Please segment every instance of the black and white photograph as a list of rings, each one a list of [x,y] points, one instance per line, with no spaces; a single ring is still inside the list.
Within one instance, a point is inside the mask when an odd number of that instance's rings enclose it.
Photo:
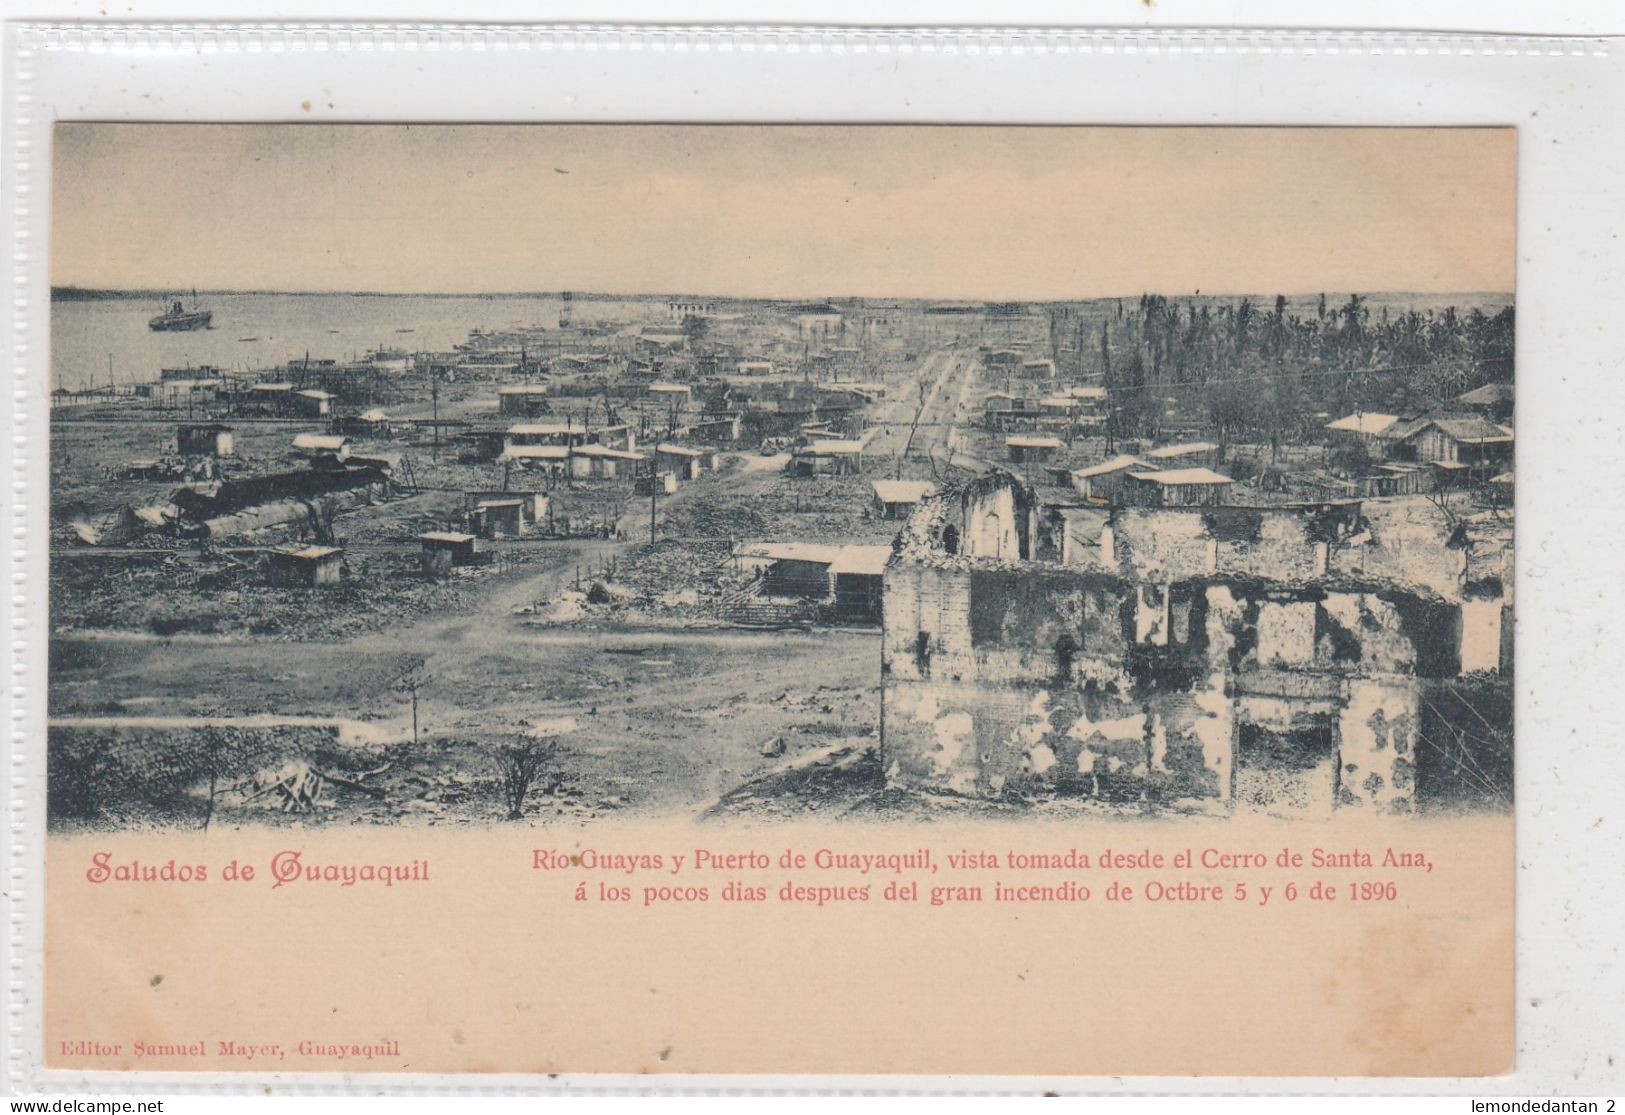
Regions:
[[[580,825],[616,818],[887,820],[1510,814],[1513,792],[1515,131],[1505,128],[1181,128],[618,125],[474,126],[62,123],[55,130],[51,276],[49,822],[53,831]]]

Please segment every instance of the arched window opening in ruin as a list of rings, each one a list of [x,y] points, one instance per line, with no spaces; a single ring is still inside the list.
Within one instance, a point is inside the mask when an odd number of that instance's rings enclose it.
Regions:
[[[958,554],[959,547],[959,531],[953,524],[947,524],[942,531],[942,541],[945,552],[950,555]]]
[[[1070,680],[1073,666],[1079,649],[1077,642],[1071,634],[1063,634],[1056,642],[1054,646],[1055,665],[1057,679],[1063,681]]]
[[[917,670],[923,676],[929,675],[929,671],[931,652],[931,638],[928,632],[920,631],[917,635],[914,654]]]

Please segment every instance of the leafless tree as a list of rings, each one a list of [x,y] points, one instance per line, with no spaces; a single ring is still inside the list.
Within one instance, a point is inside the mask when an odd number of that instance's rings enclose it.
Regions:
[[[420,663],[405,670],[397,679],[394,685],[394,689],[409,699],[411,707],[413,744],[419,743],[419,694],[425,683],[424,664]]]
[[[562,776],[556,768],[551,770],[558,748],[556,739],[522,738],[504,743],[497,749],[495,760],[507,812],[506,820],[522,819],[524,802],[532,786],[547,772],[549,790],[556,788]]]
[[[1457,487],[1453,476],[1449,470],[1436,470],[1439,474],[1434,487],[1425,497],[1443,514],[1449,526],[1455,528],[1460,519],[1451,506],[1451,498]]]

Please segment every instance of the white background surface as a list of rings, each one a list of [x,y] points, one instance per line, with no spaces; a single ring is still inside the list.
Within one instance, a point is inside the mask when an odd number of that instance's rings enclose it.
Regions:
[[[678,120],[1330,124],[1516,124],[1520,130],[1518,329],[1518,1072],[1498,1081],[1118,1080],[1030,1082],[1032,1086],[1100,1091],[1452,1092],[1462,1094],[1618,1094],[1625,1079],[1625,970],[1619,954],[1625,914],[1625,762],[1621,629],[1625,616],[1625,501],[1619,428],[1625,412],[1621,215],[1625,213],[1625,43],[1250,34],[949,34],[932,37],[625,32],[415,33],[396,38],[377,30],[118,33],[108,39],[24,39],[11,27],[5,78],[5,209],[20,233],[14,266],[13,471],[3,491],[12,603],[5,702],[13,749],[8,786],[10,895],[27,948],[10,956],[26,997],[5,1033],[12,1083],[128,1091],[116,1080],[30,1074],[38,1055],[40,864],[43,789],[48,293],[48,173],[52,119],[289,120]],[[1138,1],[1087,6],[1095,24],[1322,21],[1593,33],[1625,29],[1625,16],[1595,4],[1366,4],[1358,10]],[[484,4],[459,6],[459,19],[669,17],[665,4]],[[35,2],[11,12],[49,17],[198,18],[212,7],[200,4]],[[896,23],[921,18],[922,5],[830,4],[789,9],[800,20]],[[441,4],[345,2],[347,17],[427,20]],[[1074,5],[1002,5],[1001,21],[1053,22]],[[261,10],[298,20],[335,17],[329,5],[300,1]],[[743,17],[752,4],[709,4],[685,10],[700,22]],[[176,1094],[201,1087],[208,1078],[191,1074],[152,1083]],[[937,19],[969,19],[972,5],[931,5]]]
[[[199,0],[12,0],[0,5],[9,19],[44,18],[88,20],[361,20],[491,22],[678,22],[691,24],[757,22],[838,25],[972,24],[1170,27],[1379,28],[1537,34],[1608,34],[1625,32],[1625,8],[1611,0],[1360,0],[1356,3],[1307,4],[1298,0],[877,0],[686,0],[462,0],[266,0],[252,4]]]

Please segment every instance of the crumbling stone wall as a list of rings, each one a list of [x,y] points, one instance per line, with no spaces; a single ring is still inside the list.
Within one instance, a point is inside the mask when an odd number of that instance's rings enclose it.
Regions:
[[[1214,680],[1191,694],[1144,692],[1126,681],[1056,689],[968,682],[921,681],[889,687],[884,758],[889,782],[987,799],[1027,798],[1059,794],[1122,801],[1153,800],[1177,806],[1227,799],[1230,785],[1230,701],[1224,696],[1222,677]]]
[[[1233,716],[1237,725],[1235,764],[1235,792],[1238,808],[1290,817],[1327,817],[1335,807],[1339,754],[1335,732],[1336,696],[1276,683],[1269,692],[1245,692],[1236,696]]]
[[[1419,691],[1417,683],[1355,678],[1348,681],[1347,698],[1339,717],[1339,805],[1350,805],[1390,812],[1409,810],[1414,802],[1416,785],[1415,770],[1419,728]]]
[[[898,548],[916,555],[970,556],[1000,561],[1030,560],[1036,555],[1038,543],[1038,504],[1032,489],[1013,474],[996,471],[983,475],[957,489],[946,487],[920,502],[898,539]]]
[[[944,511],[925,509],[906,527],[885,577],[883,747],[888,778],[894,785],[971,796],[1024,799],[1060,795],[1202,807],[1224,805],[1304,816],[1346,807],[1404,813],[1416,803],[1423,689],[1474,669],[1493,669],[1503,659],[1502,601],[1490,600],[1464,619],[1464,603],[1407,585],[1371,583],[1339,574],[1332,556],[1365,528],[1346,504],[1319,509],[1123,510],[1110,523],[1115,568],[1091,569],[944,552],[937,543]]]
[[[1166,581],[1205,576],[1223,576],[1291,583],[1306,582],[1328,573],[1331,549],[1357,543],[1359,521],[1357,504],[1340,504],[1322,508],[1271,508],[1227,507],[1162,509],[1122,508],[1112,515],[1110,566],[1139,579]]]

